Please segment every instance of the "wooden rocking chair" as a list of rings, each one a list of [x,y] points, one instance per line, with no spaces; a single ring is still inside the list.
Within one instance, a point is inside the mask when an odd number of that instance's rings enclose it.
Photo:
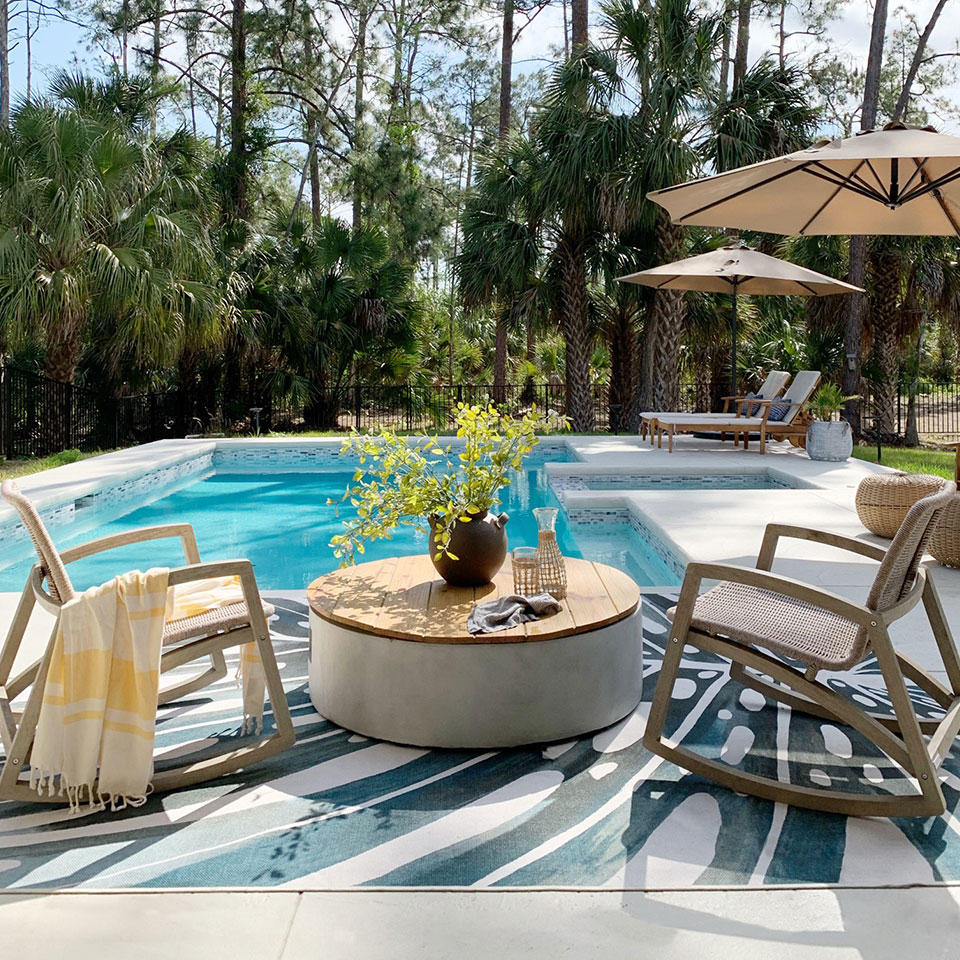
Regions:
[[[662,757],[733,790],[784,803],[847,815],[899,817],[940,815],[947,806],[936,774],[960,729],[960,659],[932,580],[919,562],[943,508],[956,493],[956,484],[945,483],[943,490],[919,501],[911,508],[888,549],[851,538],[797,526],[768,524],[756,569],[709,563],[689,563],[677,606],[671,611],[673,622],[644,737],[645,746]],[[862,794],[774,781],[703,756],[663,739],[664,723],[686,643],[731,659],[731,678],[797,710],[852,726],[915,778],[920,792],[902,796]],[[881,562],[865,606],[770,571],[779,539],[787,537],[831,545]],[[876,656],[894,711],[894,717],[871,713],[816,679],[819,671],[849,669],[871,653]],[[895,649],[887,628],[922,600],[949,683],[947,687]],[[946,712],[941,720],[919,720],[906,688],[905,677],[917,685]],[[702,580],[720,580],[720,584],[698,597]],[[765,651],[770,650],[806,667],[800,670]]]
[[[174,701],[226,676],[224,649],[255,641],[261,658],[276,728],[274,734],[252,739],[241,747],[220,752],[200,760],[158,772],[151,781],[155,791],[173,789],[228,773],[284,750],[294,743],[295,733],[266,623],[274,608],[261,600],[250,561],[242,559],[201,564],[193,528],[185,523],[149,527],[108,536],[58,552],[34,506],[13,481],[4,480],[0,494],[17,509],[37,551],[39,561],[32,568],[0,655],[0,733],[6,757],[0,776],[0,799],[66,803],[66,797],[39,795],[21,775],[29,761],[62,605],[76,595],[65,568],[67,563],[133,543],[176,537],[181,540],[187,565],[169,571],[168,586],[234,575],[240,578],[244,601],[167,622],[164,631],[160,675],[199,659],[209,659],[210,666],[198,674],[160,690],[159,704]],[[11,674],[35,603],[56,617],[44,655],[11,679]],[[22,714],[13,711],[12,700],[31,688]]]

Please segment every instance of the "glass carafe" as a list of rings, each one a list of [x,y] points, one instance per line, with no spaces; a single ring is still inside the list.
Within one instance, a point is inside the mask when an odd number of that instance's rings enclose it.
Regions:
[[[555,528],[558,510],[554,508],[541,507],[533,510],[539,529],[537,554],[540,565],[540,590],[550,593],[557,600],[565,598],[567,590],[567,575],[564,560],[557,541]]]

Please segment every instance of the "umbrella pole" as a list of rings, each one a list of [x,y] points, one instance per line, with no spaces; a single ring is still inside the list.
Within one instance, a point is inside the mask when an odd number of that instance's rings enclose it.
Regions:
[[[731,396],[737,396],[737,368],[738,316],[737,318],[738,305],[737,284],[733,284],[732,307],[732,347],[731,370]]]

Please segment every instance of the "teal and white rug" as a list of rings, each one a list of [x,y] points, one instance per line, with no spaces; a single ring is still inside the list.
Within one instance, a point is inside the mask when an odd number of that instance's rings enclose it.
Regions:
[[[317,716],[307,696],[307,611],[302,601],[280,597],[273,631],[299,738],[294,749],[235,777],[152,798],[139,810],[74,818],[58,807],[0,804],[0,885],[7,888],[276,887],[310,890],[361,886],[468,887],[543,887],[652,889],[777,884],[907,885],[960,880],[960,759],[949,758],[942,773],[951,813],[923,820],[863,820],[811,812],[737,795],[661,760],[641,746],[644,719],[657,677],[665,633],[667,597],[647,596],[644,609],[646,660],[645,701],[625,722],[577,741],[506,751],[447,751],[419,749],[372,741],[340,729]],[[855,733],[776,705],[730,681],[724,662],[689,649],[666,728],[672,738],[745,769],[774,777],[864,791],[901,791],[909,786],[902,772]],[[163,710],[157,748],[166,753],[200,736],[208,743],[237,736],[239,695],[233,680]],[[878,672],[868,664],[829,681],[865,706],[889,707]],[[936,706],[914,690],[921,715],[937,716]]]

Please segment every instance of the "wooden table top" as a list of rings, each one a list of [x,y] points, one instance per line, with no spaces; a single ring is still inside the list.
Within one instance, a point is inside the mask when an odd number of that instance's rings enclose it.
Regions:
[[[491,584],[475,588],[452,587],[440,578],[427,555],[373,561],[335,571],[313,581],[307,591],[309,606],[320,618],[361,632],[414,641],[436,643],[495,643],[549,640],[597,629],[632,615],[640,600],[640,589],[629,576],[607,565],[567,557],[568,593],[558,614],[495,633],[472,635],[467,631],[467,618],[475,603],[513,593],[512,569],[510,556]]]

